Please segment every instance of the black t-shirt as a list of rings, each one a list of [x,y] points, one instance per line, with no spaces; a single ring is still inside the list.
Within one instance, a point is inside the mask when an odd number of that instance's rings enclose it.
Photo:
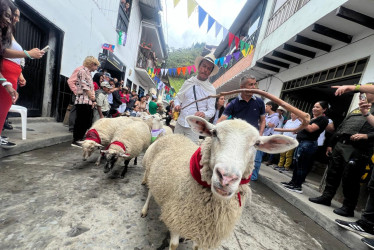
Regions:
[[[328,118],[324,116],[321,116],[311,120],[309,124],[311,124],[310,125],[314,123],[319,126],[319,129],[313,132],[309,132],[304,129],[297,133],[297,135],[296,139],[299,141],[307,140],[310,141],[317,141],[318,138],[320,134],[324,131],[328,124]]]

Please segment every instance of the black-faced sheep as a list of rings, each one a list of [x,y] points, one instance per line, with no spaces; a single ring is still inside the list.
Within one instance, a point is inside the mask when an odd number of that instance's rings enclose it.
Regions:
[[[144,180],[149,188],[148,198],[142,210],[142,217],[147,215],[149,201],[152,195],[161,208],[161,214],[160,218],[167,226],[171,234],[170,249],[176,249],[179,243],[179,237],[190,239],[194,242],[194,249],[200,248],[207,249],[218,247],[223,239],[229,237],[241,215],[245,202],[251,193],[249,185],[241,185],[249,182],[254,165],[254,158],[256,149],[269,153],[277,153],[286,151],[297,146],[297,141],[289,137],[278,135],[262,137],[254,127],[241,120],[229,120],[213,125],[201,118],[189,115],[186,119],[194,132],[207,137],[201,145],[201,149],[189,139],[181,135],[170,135],[159,138],[146,152],[143,162],[146,171]]]

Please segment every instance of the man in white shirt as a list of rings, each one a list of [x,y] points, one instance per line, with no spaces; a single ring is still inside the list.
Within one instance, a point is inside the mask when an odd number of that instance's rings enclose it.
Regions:
[[[184,107],[196,100],[201,99],[210,95],[215,95],[216,91],[209,81],[208,78],[218,73],[219,67],[214,64],[215,58],[213,54],[209,54],[204,57],[200,56],[195,59],[195,66],[198,70],[198,75],[191,78],[185,81],[180,90],[176,96],[174,101],[175,105],[174,111],[181,111],[175,127],[174,133],[179,134],[183,134],[197,144],[199,139],[198,135],[193,132],[192,131],[185,119],[187,115],[193,115],[201,117],[208,120],[215,115],[215,98],[211,98],[191,105],[185,108]]]

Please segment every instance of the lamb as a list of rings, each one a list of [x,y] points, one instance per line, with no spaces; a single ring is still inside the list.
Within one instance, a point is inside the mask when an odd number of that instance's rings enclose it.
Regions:
[[[104,118],[100,119],[94,123],[90,129],[86,132],[86,138],[81,144],[83,151],[83,161],[87,160],[96,149],[101,149],[104,147],[108,146],[112,139],[114,132],[119,128],[123,126],[123,125],[132,121],[132,119],[125,117],[119,117],[117,118]],[[99,165],[101,158],[101,154],[100,154],[95,164]]]
[[[128,166],[130,159],[135,158],[142,152],[150,146],[151,140],[151,135],[149,126],[145,122],[136,120],[126,124],[121,128],[116,131],[109,146],[107,150],[100,151],[105,154],[107,162],[104,168],[104,173],[107,173],[112,170],[113,166],[117,162],[119,158],[125,158],[125,165],[121,173],[121,178],[125,178],[124,177],[127,171]]]
[[[161,137],[146,151],[143,161],[143,165],[146,169],[144,180],[149,188],[148,196],[140,216],[146,217],[150,199],[152,195],[161,208],[161,214],[160,218],[168,228],[171,234],[170,249],[177,249],[179,242],[179,237],[190,239],[194,242],[194,249],[201,248],[209,249],[218,247],[223,239],[229,237],[241,215],[247,199],[252,195],[248,185],[240,185],[248,183],[254,166],[255,150],[258,149],[268,153],[280,153],[297,146],[298,142],[292,138],[281,135],[277,135],[262,137],[253,126],[239,119],[224,121],[216,125],[211,124],[202,118],[189,115],[186,119],[194,132],[206,137],[200,148],[189,139],[181,135],[169,135]]]

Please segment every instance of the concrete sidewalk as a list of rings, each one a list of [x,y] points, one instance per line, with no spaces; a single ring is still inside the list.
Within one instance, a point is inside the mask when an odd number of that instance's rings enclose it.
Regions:
[[[72,140],[72,133],[67,130],[69,129],[61,123],[56,122],[54,118],[46,118],[44,117],[40,118],[27,118],[27,133],[26,140],[22,140],[21,123],[21,118],[10,118],[9,120],[12,122],[13,130],[6,130],[2,131],[1,135],[8,137],[10,141],[15,143],[18,145],[11,149],[4,149],[0,148],[0,158],[25,152],[65,142]]]
[[[314,183],[306,181],[303,185],[303,193],[300,194],[286,190],[280,183],[286,181],[291,181],[292,172],[282,173],[273,169],[272,166],[267,166],[262,164],[259,178],[258,180],[262,182],[290,203],[296,207],[322,227],[350,248],[355,249],[369,249],[365,244],[360,241],[362,237],[357,234],[344,229],[339,226],[335,223],[335,219],[339,219],[349,221],[355,221],[359,219],[362,213],[355,211],[355,217],[343,217],[333,213],[333,210],[342,206],[342,204],[334,200],[332,202],[330,207],[313,203],[308,200],[309,197],[316,197],[322,195],[318,192],[318,188]]]
[[[285,181],[290,181],[292,172],[282,173],[275,171],[272,167],[262,164],[260,175],[258,180],[266,185],[294,206],[303,212],[307,216],[313,220],[346,245],[353,249],[369,249],[361,241],[362,237],[352,232],[342,229],[335,223],[335,219],[340,219],[350,221],[354,221],[360,218],[360,213],[355,212],[355,218],[347,218],[339,216],[333,213],[333,209],[340,207],[340,203],[333,201],[331,207],[315,204],[308,201],[308,197],[315,197],[321,195],[318,191],[317,183],[311,180],[307,180],[303,187],[303,194],[288,191],[279,183]],[[68,132],[68,128],[61,123],[55,122],[54,118],[28,118],[27,133],[27,140],[21,140],[21,126],[19,118],[12,118],[14,130],[4,130],[2,134],[9,137],[11,141],[17,143],[17,147],[6,150],[0,148],[0,159],[7,156],[19,154],[24,152],[53,145],[72,140],[72,133]]]

